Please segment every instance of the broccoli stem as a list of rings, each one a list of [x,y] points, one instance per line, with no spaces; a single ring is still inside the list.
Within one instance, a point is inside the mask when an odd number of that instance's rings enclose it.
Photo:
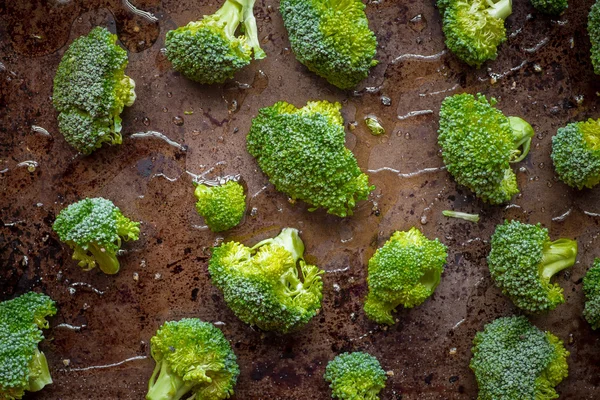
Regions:
[[[444,210],[443,209],[442,214],[447,217],[463,219],[472,222],[479,222],[479,215],[477,214],[472,214],[461,212],[448,210]]]
[[[530,149],[532,137],[533,137],[535,132],[529,123],[518,117],[508,117],[511,128],[513,132],[513,139],[516,159],[510,161],[512,164],[523,160],[527,155]]]
[[[489,0],[487,1],[490,6],[486,11],[492,16],[504,20],[511,15],[512,11],[512,0],[502,0],[495,2]]]
[[[226,22],[223,29],[226,34],[228,38],[232,40],[236,38],[235,33],[242,19],[242,12],[243,4],[238,0],[227,0],[219,10],[212,15],[218,16],[220,21]]]
[[[115,253],[100,246],[94,243],[90,243],[88,246],[88,250],[92,253],[99,267],[104,273],[109,274],[115,274],[120,270],[120,265]]]
[[[47,360],[44,354],[37,349],[36,349],[33,357],[30,362],[29,367],[30,371],[35,371],[36,373],[31,375],[29,379],[28,386],[28,390],[32,392],[38,391],[42,389],[47,385],[53,383],[48,366]]]
[[[185,384],[183,380],[178,375],[173,373],[169,365],[164,360],[156,364],[154,371],[149,381],[148,388],[148,392],[146,396],[146,400],[178,400],[180,399],[191,390],[191,386]]]
[[[564,269],[565,269],[574,265],[577,253],[577,243],[575,240],[565,239],[560,239],[553,242],[547,241],[544,245],[542,256],[542,258],[538,266],[541,276],[547,280],[550,280],[552,276]]]
[[[253,251],[267,244],[276,244],[285,248],[289,252],[291,253],[295,263],[296,261],[303,258],[304,248],[303,242],[299,236],[297,229],[293,228],[284,228],[278,236],[274,238],[270,238],[262,241],[258,243],[254,246],[252,248]]]
[[[252,47],[254,53],[254,57],[256,60],[266,58],[266,53],[262,49],[259,42],[258,35],[258,31],[255,17],[253,11],[255,0],[236,0],[241,2],[243,9],[244,32],[247,39],[248,44]]]

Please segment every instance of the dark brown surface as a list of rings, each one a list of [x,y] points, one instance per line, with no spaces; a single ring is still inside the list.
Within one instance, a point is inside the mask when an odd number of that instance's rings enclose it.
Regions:
[[[468,366],[472,336],[489,320],[517,312],[492,284],[485,261],[490,233],[506,217],[548,226],[553,239],[563,236],[577,239],[581,248],[576,266],[556,279],[565,289],[567,302],[548,314],[533,318],[534,324],[563,338],[569,351],[570,376],[558,387],[563,399],[600,399],[600,334],[592,332],[582,317],[581,279],[594,256],[599,256],[600,188],[576,192],[555,179],[549,155],[551,135],[564,123],[598,115],[596,93],[600,88],[589,61],[589,43],[584,26],[591,1],[571,0],[568,12],[558,19],[543,17],[524,0],[516,0],[507,25],[511,38],[501,47],[499,58],[478,71],[466,67],[448,53],[425,59],[410,54],[429,56],[445,51],[439,17],[432,1],[381,0],[367,5],[367,12],[380,44],[377,57],[381,62],[356,92],[341,92],[307,71],[291,54],[276,0],[257,1],[256,11],[262,45],[269,58],[252,64],[225,86],[199,86],[173,72],[161,54],[165,31],[217,10],[218,2],[137,0],[132,2],[157,16],[156,23],[132,13],[119,1],[0,2],[0,301],[33,290],[42,290],[58,301],[59,310],[41,347],[47,354],[55,383],[27,399],[143,399],[153,364],[147,342],[163,321],[192,316],[217,323],[233,344],[242,371],[236,389],[236,399],[326,399],[331,395],[322,377],[326,363],[341,351],[364,350],[378,357],[385,369],[393,372],[381,399],[474,399],[477,388]],[[315,98],[342,102],[346,123],[359,122],[346,141],[377,188],[352,218],[340,219],[320,212],[310,213],[304,204],[291,204],[269,184],[245,149],[245,135],[258,109],[283,99],[300,106]],[[285,336],[256,331],[237,320],[207,278],[207,249],[224,238],[253,243],[286,226],[301,228],[309,259],[325,269],[323,312],[299,332]],[[88,157],[77,156],[58,132],[51,96],[52,78],[67,44],[97,24],[116,30],[130,51],[128,73],[137,83],[138,101],[124,112],[124,138],[122,146],[105,147]],[[536,131],[530,155],[516,167],[522,193],[509,206],[489,207],[458,186],[443,169],[436,142],[437,114],[443,96],[464,91],[497,96],[502,111],[529,119]],[[394,230],[405,230],[414,225],[449,245],[449,263],[434,297],[418,308],[398,311],[399,323],[385,331],[366,319],[360,302],[366,293],[365,266],[368,259]],[[83,273],[71,259],[71,250],[60,243],[50,228],[57,213],[65,206],[88,195],[110,197],[129,218],[142,221],[140,241],[126,244],[120,274],[106,277],[98,270]],[[187,172],[212,178],[228,174],[241,174],[248,187],[249,209],[243,225],[222,236],[200,229],[202,221],[194,209],[192,178]],[[482,221],[477,225],[441,217],[442,209],[481,213]],[[388,133],[373,138],[362,122],[369,113],[380,117]],[[184,152],[157,138],[131,138],[132,133],[155,130],[188,147]],[[433,114],[398,119],[416,110],[432,110]],[[32,126],[44,127],[51,136],[32,131]],[[39,164],[33,169],[18,163],[30,160]],[[383,104],[382,95],[391,99],[390,107]],[[83,327],[75,331],[61,324]]]

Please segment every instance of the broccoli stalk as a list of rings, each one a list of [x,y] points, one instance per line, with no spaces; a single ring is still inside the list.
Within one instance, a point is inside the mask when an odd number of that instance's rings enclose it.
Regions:
[[[538,266],[542,277],[549,282],[552,277],[559,272],[575,264],[577,253],[577,243],[575,240],[565,239],[559,239],[553,242],[548,241],[544,243],[541,260]]]
[[[255,0],[226,0],[222,7],[212,15],[220,23],[224,23],[224,31],[228,39],[232,41],[236,40],[235,32],[238,30],[239,25],[243,23],[243,28],[245,35],[245,41],[251,47],[254,52],[255,59],[261,59],[266,57],[265,52],[261,49],[258,38],[258,31],[256,26],[256,22],[253,11]]]
[[[153,373],[149,381],[148,390],[146,397],[147,400],[159,400],[170,399],[177,400],[181,398],[192,389],[193,385],[191,382],[187,384],[176,374],[171,369],[168,362],[164,359],[156,363]]]
[[[447,217],[454,218],[463,219],[468,221],[478,223],[480,218],[478,214],[471,214],[467,213],[448,210],[444,210],[443,209],[442,214]]]
[[[68,241],[67,243],[74,251],[72,258],[79,261],[78,264],[84,271],[89,271],[97,266],[105,273],[110,275],[115,274],[120,270],[120,264],[115,253],[113,253],[93,242],[87,244],[85,248],[72,241]]]
[[[492,0],[486,0],[490,7],[486,10],[492,17],[504,20],[512,14],[512,0],[502,0],[495,2]]]
[[[528,154],[530,149],[532,138],[535,132],[530,124],[521,118],[512,116],[511,115],[508,119],[512,131],[514,147],[513,152],[515,158],[510,161],[512,163],[521,162]]]
[[[46,356],[36,348],[32,359],[29,364],[29,368],[31,372],[28,385],[28,391],[35,392],[39,391],[49,384],[53,383],[50,373],[47,361]]]

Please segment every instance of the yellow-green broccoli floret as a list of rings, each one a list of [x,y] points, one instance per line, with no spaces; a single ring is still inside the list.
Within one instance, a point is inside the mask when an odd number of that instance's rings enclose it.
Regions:
[[[198,184],[194,193],[197,199],[196,208],[198,213],[203,216],[208,227],[214,232],[224,231],[233,228],[239,224],[244,214],[246,207],[246,198],[242,185],[235,181],[231,180],[222,185],[210,186],[203,184]]]
[[[369,292],[365,302],[364,309],[368,317],[378,323],[391,325],[395,323],[392,313],[400,305],[410,308],[420,305],[431,296],[440,282],[447,256],[447,247],[437,239],[430,240],[414,227],[406,232],[396,231],[383,247],[379,248],[368,263],[368,282]]]
[[[35,392],[52,383],[52,380],[45,355],[38,350],[38,345],[44,338],[41,329],[47,329],[49,325],[45,318],[56,314],[55,302],[48,296],[33,292],[29,292],[19,297],[0,303],[0,399],[9,400],[21,399],[26,391]]]
[[[255,325],[264,330],[286,333],[307,323],[316,315],[321,305],[323,283],[321,276],[323,272],[318,267],[306,263],[303,259],[304,245],[296,229],[286,228],[276,237],[262,241],[251,248],[236,242],[228,242],[214,248],[209,264],[209,270],[213,284],[223,292],[225,301],[238,318],[248,324]]]
[[[600,258],[595,258],[593,265],[587,272],[583,280],[583,289],[585,294],[586,300],[583,314],[585,318],[594,330],[600,328]]]
[[[221,83],[232,78],[236,72],[250,63],[253,52],[255,60],[267,57],[260,46],[256,21],[253,12],[255,0],[226,0],[222,7],[212,15],[205,16],[199,21],[193,21],[184,26],[167,32],[166,37],[166,55],[172,64],[174,69],[193,81],[205,84]],[[243,35],[235,36],[238,27],[243,31]]]
[[[116,44],[117,36],[110,33],[106,28],[96,27],[88,35],[77,38],[65,52],[59,65],[54,79],[53,102],[54,106],[59,113],[58,118],[59,129],[68,143],[80,152],[87,155],[104,144],[118,144],[122,143],[120,114],[125,106],[131,106],[136,98],[134,81],[124,73],[128,61],[126,51]]]
[[[473,341],[474,346],[472,350],[473,356],[470,363],[470,367],[474,373],[479,387],[478,400],[549,400],[558,398],[555,388],[568,374],[567,358],[570,353],[565,349],[562,341],[549,332],[543,332],[533,325],[523,316],[501,317],[486,325],[483,331],[477,333]]]
[[[483,200],[492,204],[498,204],[506,202],[519,192],[515,174],[511,168],[510,163],[521,161],[529,152],[531,140],[534,134],[533,128],[523,119],[516,117],[507,117],[494,107],[496,101],[493,97],[489,102],[481,93],[476,96],[464,93],[445,98],[441,106],[438,139],[445,164],[458,183],[467,187]]]
[[[311,211],[323,207],[328,213],[343,217],[351,215],[357,201],[365,200],[374,187],[369,185],[367,175],[362,173],[352,152],[345,147],[345,134],[340,104],[323,101],[311,102],[299,109],[285,102],[279,102],[272,106],[261,109],[258,116],[253,119],[251,128],[247,138],[248,151],[256,158],[260,167],[277,189],[287,194],[294,200],[302,200],[312,206]]]
[[[119,271],[120,265],[116,255],[121,246],[121,240],[139,240],[139,222],[134,222],[123,215],[119,209],[109,200],[102,198],[87,198],[70,205],[59,213],[54,223],[53,228],[61,240],[70,246],[74,251],[72,259],[79,261],[78,265],[87,271],[98,266],[105,274],[115,274]]]
[[[337,398],[341,400],[379,400],[379,393],[385,386],[387,375],[376,358],[366,353],[360,352],[340,354],[327,364],[324,379],[329,383],[332,390],[332,398]]]
[[[600,120],[589,119],[588,121],[582,122],[571,123],[564,127],[558,129],[557,133],[552,139],[552,151],[551,156],[554,166],[559,178],[569,186],[581,189],[585,187],[591,188],[600,182]]]
[[[552,310],[564,302],[563,289],[557,284],[551,283],[552,277],[559,272],[574,265],[577,254],[577,241],[568,239],[559,239],[553,242],[549,239],[548,230],[539,224],[535,225],[527,224],[516,221],[505,221],[504,224],[498,225],[491,239],[491,250],[487,259],[490,272],[495,283],[512,301],[517,307],[530,312],[539,312]]]
[[[365,6],[361,0],[281,0],[280,8],[289,37],[292,49],[298,60],[311,71],[324,78],[330,83],[342,89],[348,89],[353,87],[368,76],[369,70],[378,63],[374,58],[376,53],[377,41],[373,32],[369,29],[367,16],[364,11]]]
[[[590,38],[591,46],[591,52],[590,56],[591,60],[594,70],[595,74],[600,74],[600,1],[596,1],[594,5],[591,8],[588,17],[588,21],[587,30]]]
[[[233,394],[239,371],[236,357],[229,343],[221,331],[213,325],[202,321],[196,318],[185,318],[178,321],[165,322],[151,340],[151,354],[157,364],[149,381],[146,400],[177,400],[181,399],[218,400],[230,398]]]
[[[532,5],[539,11],[546,14],[555,15],[559,15],[563,13],[568,7],[568,0],[531,0]]]

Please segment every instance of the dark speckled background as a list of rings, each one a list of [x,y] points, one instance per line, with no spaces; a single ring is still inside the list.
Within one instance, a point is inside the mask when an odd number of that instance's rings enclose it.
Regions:
[[[382,0],[368,4],[366,10],[379,42],[378,65],[356,92],[341,92],[307,71],[290,51],[276,0],[257,0],[256,13],[266,59],[254,63],[225,85],[208,87],[192,83],[171,70],[161,53],[165,31],[218,9],[217,1],[130,0],[157,18],[136,14],[126,1],[108,0],[0,1],[0,301],[33,290],[43,290],[57,300],[59,309],[41,346],[47,355],[55,383],[27,399],[143,399],[154,363],[149,356],[148,341],[163,321],[191,316],[218,323],[237,353],[241,370],[235,399],[327,399],[330,395],[322,376],[327,361],[342,351],[365,350],[378,357],[385,369],[393,372],[381,399],[475,399],[476,385],[468,366],[472,336],[488,321],[517,312],[491,283],[485,260],[493,227],[507,217],[546,225],[553,239],[563,236],[578,239],[581,251],[576,265],[556,279],[565,289],[567,302],[549,314],[532,318],[535,325],[561,336],[570,352],[570,377],[558,387],[562,399],[600,399],[600,342],[580,315],[583,305],[581,278],[599,251],[600,188],[576,192],[555,179],[549,155],[551,135],[567,122],[596,116],[599,86],[589,61],[589,41],[584,27],[591,0],[570,0],[569,10],[557,20],[539,15],[525,0],[514,0],[514,14],[506,21],[510,38],[501,48],[499,58],[478,71],[466,67],[445,51],[439,16],[432,1]],[[347,143],[378,188],[351,218],[341,219],[319,212],[309,213],[305,204],[291,204],[269,184],[245,149],[245,135],[258,109],[284,99],[299,106],[314,98],[342,102],[346,123],[358,122],[356,129],[348,130]],[[284,226],[301,228],[309,260],[326,269],[323,312],[299,332],[285,336],[260,332],[241,323],[226,307],[219,292],[209,283],[207,265],[208,248],[225,238],[252,243],[275,234]],[[124,112],[124,145],[103,148],[87,158],[76,155],[57,130],[56,114],[51,104],[52,77],[68,43],[98,24],[117,32],[130,53],[127,73],[137,82],[138,101]],[[536,131],[530,155],[516,168],[522,193],[508,206],[491,207],[476,200],[442,169],[436,139],[438,105],[446,95],[465,91],[496,96],[503,111],[529,119]],[[360,302],[366,293],[365,266],[368,259],[393,231],[414,226],[449,245],[449,263],[434,297],[416,309],[398,311],[399,324],[384,330],[365,319]],[[110,197],[129,218],[142,221],[142,239],[125,245],[121,271],[116,277],[80,270],[50,228],[58,212],[65,206],[88,195]],[[240,173],[248,189],[249,209],[242,225],[223,236],[202,229],[203,222],[194,209],[192,174],[212,178]],[[482,221],[477,225],[441,217],[442,209],[481,213]],[[382,137],[371,137],[362,120],[371,113],[379,117],[388,132]],[[186,152],[157,138],[130,135],[153,130],[186,147]],[[46,128],[48,137],[31,126]]]

